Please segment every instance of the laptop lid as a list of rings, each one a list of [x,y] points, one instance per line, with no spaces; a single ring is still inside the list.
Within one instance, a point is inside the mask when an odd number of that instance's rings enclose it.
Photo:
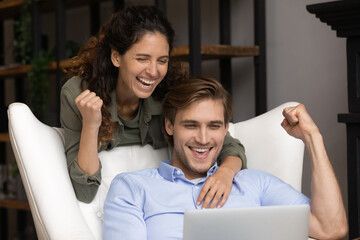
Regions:
[[[186,211],[184,215],[184,221],[183,240],[200,240],[204,239],[209,240],[239,240],[237,239],[254,240],[265,239],[270,240],[274,239],[279,240],[303,240],[308,239],[310,206],[306,205],[295,205],[291,206],[273,206],[259,207],[222,209],[207,209]]]

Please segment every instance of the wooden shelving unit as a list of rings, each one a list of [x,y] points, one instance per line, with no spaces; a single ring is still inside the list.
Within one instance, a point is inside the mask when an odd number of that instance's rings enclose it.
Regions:
[[[0,239],[8,239],[8,233],[7,228],[8,224],[6,219],[7,213],[6,209],[10,209],[21,210],[17,213],[18,217],[18,231],[24,231],[24,220],[26,212],[30,211],[29,202],[16,199],[0,199],[0,220],[1,224],[0,229]],[[18,78],[26,80],[25,74],[30,70],[31,66],[19,64],[1,65],[4,62],[0,62],[0,81],[2,81],[6,78],[14,78],[14,80],[18,82]],[[4,0],[0,2],[0,21],[2,21],[15,18],[19,16],[23,0]],[[58,7],[56,4],[60,1],[48,0],[38,0],[34,2],[39,6],[39,12],[44,13],[52,11],[54,13]],[[64,9],[73,8],[89,4],[94,4],[111,0],[64,0]],[[8,133],[0,133],[1,155],[5,149],[4,144],[8,144],[10,141]],[[49,66],[49,71],[54,72],[58,69],[57,62],[52,62]],[[60,62],[60,68],[67,66],[72,62],[69,60],[65,60]],[[2,92],[0,95],[5,96]],[[29,11],[33,11],[33,9],[29,9]],[[4,104],[2,100],[0,104]],[[4,37],[4,34],[0,36]],[[5,153],[4,155],[6,159]]]

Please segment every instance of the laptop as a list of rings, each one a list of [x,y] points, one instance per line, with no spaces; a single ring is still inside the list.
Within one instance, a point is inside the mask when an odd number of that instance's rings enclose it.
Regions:
[[[194,210],[186,211],[184,215],[184,221],[183,240],[200,240],[204,239],[209,240],[236,240],[240,239],[249,240],[257,240],[261,239],[272,240],[308,240],[310,206],[306,205],[294,205],[292,206],[271,206],[243,208],[213,209]]]

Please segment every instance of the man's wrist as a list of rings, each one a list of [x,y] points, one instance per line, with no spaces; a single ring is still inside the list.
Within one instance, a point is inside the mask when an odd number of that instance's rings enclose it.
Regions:
[[[314,132],[307,134],[304,136],[304,140],[305,144],[311,144],[315,142],[321,141],[323,140],[322,135],[320,132],[321,131],[314,131]]]

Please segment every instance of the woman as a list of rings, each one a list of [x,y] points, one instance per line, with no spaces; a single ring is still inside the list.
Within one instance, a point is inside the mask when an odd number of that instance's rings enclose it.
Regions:
[[[150,144],[156,149],[167,145],[161,130],[161,105],[160,101],[167,88],[176,78],[180,69],[172,67],[170,63],[170,54],[173,46],[174,36],[174,31],[166,18],[155,6],[131,6],[122,11],[115,14],[107,24],[100,29],[99,36],[91,38],[88,43],[73,60],[75,65],[65,70],[71,78],[64,84],[61,93],[61,123],[65,131],[65,148],[70,176],[77,198],[84,202],[91,202],[95,196],[101,181],[101,163],[98,157],[98,152],[111,149],[118,146],[133,144]],[[198,199],[199,204],[203,201],[203,206],[208,207],[223,206],[230,192],[233,177],[245,164],[245,158],[243,146],[228,134],[225,140],[221,155],[222,164],[219,170],[205,184]]]

